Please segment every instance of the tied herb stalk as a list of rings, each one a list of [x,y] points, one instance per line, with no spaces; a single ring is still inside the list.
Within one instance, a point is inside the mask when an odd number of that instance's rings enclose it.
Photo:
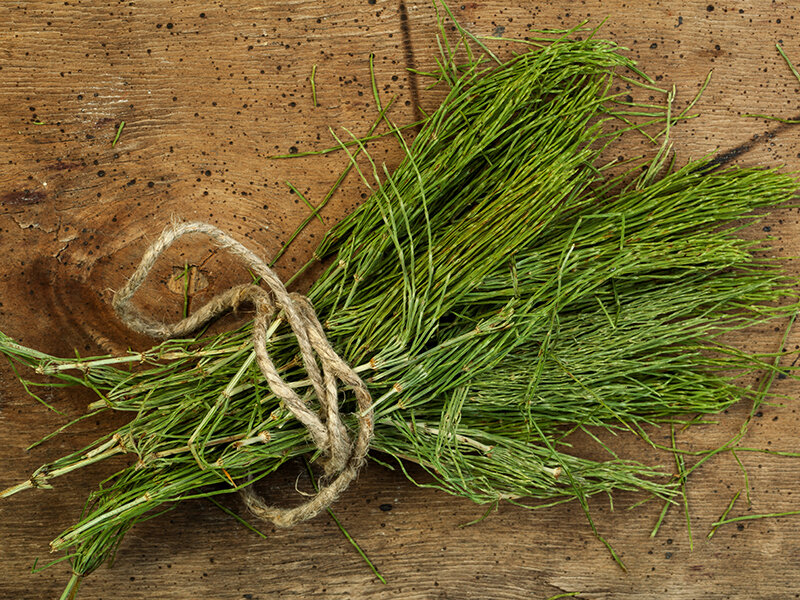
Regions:
[[[666,470],[613,456],[607,461],[588,460],[571,451],[568,435],[582,430],[604,447],[594,428],[630,431],[648,441],[644,426],[674,421],[685,413],[716,413],[743,399],[757,400],[758,392],[740,384],[741,376],[762,369],[776,370],[775,355],[752,354],[724,345],[725,334],[794,314],[799,307],[795,280],[785,275],[778,261],[764,257],[762,242],[744,240],[738,233],[754,210],[779,206],[791,198],[798,186],[795,178],[767,169],[713,169],[710,161],[692,162],[677,170],[667,164],[669,127],[680,117],[671,115],[671,93],[662,107],[632,104],[612,90],[626,72],[641,75],[615,44],[593,38],[534,40],[526,51],[504,62],[473,56],[468,33],[454,47],[441,38],[443,52],[436,78],[448,90],[440,107],[425,118],[411,145],[382,111],[381,116],[407,154],[394,173],[373,162],[357,138],[340,142],[354,168],[373,192],[365,203],[326,235],[314,258],[331,264],[307,293],[335,349],[364,378],[375,401],[374,456],[418,463],[432,475],[434,487],[484,503],[530,499],[536,507],[577,499],[588,515],[587,498],[599,493],[633,489],[675,503],[681,488]],[[89,386],[100,398],[88,410],[130,411],[130,422],[79,451],[38,469],[28,481],[1,492],[0,498],[30,488],[49,488],[54,478],[121,453],[133,459],[92,494],[79,521],[50,544],[71,562],[73,573],[63,597],[74,594],[81,578],[111,558],[129,528],[185,499],[231,493],[268,475],[290,458],[317,452],[307,433],[271,393],[254,363],[250,324],[217,336],[167,341],[145,352],[77,360],[52,357],[0,336],[0,350],[14,360],[67,383]],[[287,327],[278,316],[269,331],[269,350],[285,379],[315,402]],[[641,133],[666,139],[655,157],[626,171],[603,160],[620,140]],[[368,170],[361,170],[351,149],[368,157]]]

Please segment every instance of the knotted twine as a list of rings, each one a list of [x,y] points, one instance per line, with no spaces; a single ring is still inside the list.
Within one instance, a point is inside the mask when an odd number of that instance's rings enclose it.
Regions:
[[[159,339],[182,337],[194,331],[217,316],[246,302],[253,304],[256,310],[252,338],[258,366],[272,392],[307,429],[313,442],[326,457],[325,468],[326,478],[334,477],[308,501],[294,508],[271,507],[249,487],[242,488],[241,493],[247,506],[256,516],[282,527],[288,527],[314,516],[331,505],[356,477],[365,460],[373,432],[371,397],[366,386],[356,373],[332,348],[309,300],[301,294],[289,293],[275,272],[258,256],[220,229],[202,222],[171,223],[145,252],[137,268],[122,288],[115,293],[112,304],[119,318],[132,330]],[[130,301],[144,281],[161,254],[182,236],[200,232],[211,238],[215,245],[237,257],[259,277],[270,291],[254,284],[238,285],[217,295],[190,316],[175,323],[163,323],[144,316]],[[267,329],[276,309],[280,310],[295,334],[305,368],[319,403],[319,415],[310,409],[305,402],[280,376],[267,351]],[[359,427],[356,439],[352,442],[339,413],[337,379],[353,390],[357,402]]]

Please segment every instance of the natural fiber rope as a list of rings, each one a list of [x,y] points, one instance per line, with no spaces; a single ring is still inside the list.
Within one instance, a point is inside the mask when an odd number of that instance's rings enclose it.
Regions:
[[[215,317],[246,302],[254,303],[256,312],[253,328],[253,342],[257,363],[271,390],[307,429],[314,443],[328,457],[325,466],[326,476],[335,478],[304,504],[290,509],[269,506],[249,487],[242,490],[244,501],[254,514],[279,526],[287,527],[314,516],[334,502],[338,496],[356,477],[365,460],[373,431],[371,397],[366,386],[351,367],[335,353],[328,340],[309,300],[300,294],[289,293],[274,271],[254,253],[218,228],[202,222],[186,222],[169,225],[144,254],[139,265],[123,287],[115,294],[112,305],[120,319],[134,331],[161,339],[181,337],[197,329]],[[273,297],[262,287],[250,284],[236,286],[216,296],[189,317],[172,324],[162,323],[143,316],[130,301],[162,253],[179,238],[192,233],[202,233],[211,238],[217,246],[239,258],[266,284]],[[283,312],[297,339],[304,364],[320,406],[320,415],[310,409],[299,395],[282,380],[266,349],[266,335],[269,322],[277,307]],[[337,379],[353,390],[358,408],[359,432],[353,444],[339,414]]]

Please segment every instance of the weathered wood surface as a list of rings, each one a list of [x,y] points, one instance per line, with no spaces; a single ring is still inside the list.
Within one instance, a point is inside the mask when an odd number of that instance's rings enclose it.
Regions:
[[[396,122],[411,121],[415,103],[433,109],[437,97],[405,72],[407,65],[431,66],[435,50],[433,10],[427,1],[367,0],[240,2],[70,0],[0,3],[0,330],[51,353],[91,353],[147,344],[119,327],[108,307],[111,291],[120,285],[146,245],[172,215],[211,221],[273,255],[309,210],[284,185],[287,179],[316,203],[346,163],[343,155],[269,162],[266,155],[330,146],[329,125],[363,133],[375,117],[366,58],[373,52],[383,98],[397,95]],[[336,513],[390,582],[380,584],[326,516],[260,540],[208,502],[193,501],[130,532],[112,569],[101,569],[82,586],[80,598],[545,598],[565,592],[580,598],[792,598],[800,593],[800,516],[725,525],[709,542],[705,533],[745,481],[731,456],[713,458],[693,476],[688,487],[695,548],[691,553],[682,512],[673,509],[656,539],[648,536],[661,507],[652,502],[628,512],[637,496],[619,495],[613,513],[601,498],[591,503],[596,522],[629,567],[624,574],[596,541],[576,504],[533,512],[506,505],[478,525],[460,529],[485,509],[437,491],[413,487],[401,475],[372,464],[337,504]],[[632,2],[588,0],[579,3],[471,2],[452,6],[464,25],[477,34],[521,35],[528,27],[562,27],[609,18],[601,33],[625,45],[662,86],[678,86],[677,107],[685,106],[711,68],[715,78],[697,108],[701,116],[674,129],[675,147],[683,158],[740,147],[739,164],[800,167],[800,129],[740,117],[751,112],[797,117],[800,86],[774,49],[778,40],[800,64],[800,8],[791,1]],[[57,598],[68,572],[64,564],[31,575],[34,556],[47,561],[47,543],[78,516],[85,497],[109,466],[57,480],[55,490],[24,493],[0,503],[0,598]],[[0,488],[24,479],[39,464],[76,448],[118,422],[111,415],[85,422],[30,453],[23,449],[66,421],[27,397],[6,365],[0,372]],[[752,508],[741,497],[731,515],[800,509],[800,460],[742,453],[748,469]],[[196,301],[247,277],[246,272],[197,243],[173,252],[148,290],[155,300],[146,308],[163,317],[178,316],[181,300],[164,285],[174,266],[197,263],[209,284]],[[776,389],[789,397],[783,406],[764,407],[747,436],[746,446],[800,451],[799,387],[784,379]],[[681,435],[680,442],[701,449],[735,432],[747,409],[738,406],[721,417],[721,424]],[[782,256],[798,255],[798,212],[786,209],[766,219]],[[324,227],[314,220],[278,267],[286,277],[308,256]],[[352,177],[322,213],[327,226],[358,203],[364,190]],[[70,416],[79,415],[90,396],[77,390],[47,394],[47,399]],[[272,496],[292,502],[295,474],[290,467],[269,484]],[[752,348],[777,349],[781,332],[766,329],[741,340]],[[625,455],[668,464],[633,440],[621,440]],[[374,148],[377,158],[395,165],[399,155],[389,144]],[[309,74],[316,63],[319,107],[312,106]],[[111,145],[121,120],[127,123],[116,145]],[[240,501],[229,497],[226,505],[241,511]]]

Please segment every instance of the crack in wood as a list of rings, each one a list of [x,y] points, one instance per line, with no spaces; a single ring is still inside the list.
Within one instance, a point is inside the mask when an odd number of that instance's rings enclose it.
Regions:
[[[405,60],[408,76],[411,100],[415,119],[419,109],[419,94],[413,46],[411,40],[410,27],[407,8],[404,0],[399,0],[399,8],[400,26],[402,34]]]
[[[704,172],[708,172],[728,164],[751,150],[760,143],[774,139],[775,136],[792,126],[799,123],[781,123],[781,124],[763,134],[754,134],[749,141],[741,144],[718,154],[704,167],[700,170]],[[787,120],[792,121],[800,121],[800,115]]]

